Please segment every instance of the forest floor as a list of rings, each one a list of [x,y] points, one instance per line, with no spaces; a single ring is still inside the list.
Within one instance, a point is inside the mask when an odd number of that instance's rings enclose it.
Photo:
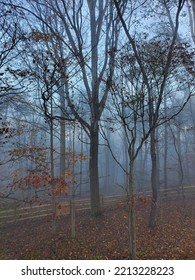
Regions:
[[[106,208],[101,216],[95,218],[91,216],[89,211],[81,211],[76,214],[76,239],[71,238],[70,231],[70,216],[65,216],[59,219],[57,223],[57,228],[58,232],[55,236],[51,234],[51,222],[50,218],[22,221],[12,224],[0,227],[0,259],[37,259],[73,259],[87,260],[94,259],[128,259],[127,214],[120,205]],[[137,259],[195,259],[195,199],[188,199],[185,204],[181,201],[171,201],[163,202],[158,208],[157,225],[153,231],[148,228],[149,205],[146,208],[141,205],[137,205],[137,223],[136,227],[137,237]]]

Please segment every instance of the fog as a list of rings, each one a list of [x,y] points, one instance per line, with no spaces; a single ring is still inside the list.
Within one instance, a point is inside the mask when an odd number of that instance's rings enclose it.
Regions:
[[[0,36],[1,40],[0,51],[0,205],[3,211],[19,211],[24,208],[41,209],[41,204],[52,208],[51,225],[52,233],[56,234],[58,213],[65,204],[71,217],[71,237],[76,238],[76,218],[79,202],[81,206],[87,201],[88,205],[84,209],[89,211],[92,218],[104,215],[104,201],[119,199],[127,216],[128,256],[131,260],[136,258],[136,217],[140,215],[140,219],[148,215],[148,225],[151,230],[158,226],[159,209],[166,209],[166,202],[176,211],[179,204],[185,209],[187,199],[193,199],[195,179],[194,167],[195,163],[195,73],[194,26],[195,18],[193,1],[120,1],[112,0],[85,1],[46,0],[14,1],[0,1]],[[136,208],[141,200],[148,210],[141,214]],[[117,201],[110,207],[116,207]],[[178,203],[176,209],[173,203]]]
[[[13,108],[5,112],[5,108],[1,108],[2,116],[6,113],[6,117],[1,122],[1,193],[3,202],[3,194],[6,202],[11,201],[11,198],[17,198],[25,202],[31,201],[32,197],[36,195],[38,187],[31,186],[22,184],[22,179],[35,169],[34,159],[23,157],[19,154],[15,159],[12,155],[13,149],[20,149],[28,147],[40,147],[46,151],[46,156],[45,161],[50,163],[49,149],[50,145],[50,138],[48,126],[41,117],[36,115],[26,108],[20,108],[20,111]],[[165,167],[167,174],[167,189],[171,188],[180,189],[185,186],[189,186],[194,184],[195,177],[194,170],[194,136],[194,99],[192,98],[189,103],[176,119],[168,124],[161,125],[158,129],[157,147],[158,153],[158,174],[159,178],[158,185],[159,190],[165,190]],[[125,194],[125,189],[127,182],[127,176],[121,166],[126,170],[128,170],[129,163],[126,143],[123,129],[114,131],[110,123],[106,133],[111,147],[109,148],[105,139],[100,136],[99,163],[100,193],[104,195]],[[81,197],[90,197],[89,178],[89,141],[87,135],[78,124],[74,134],[72,125],[66,124],[66,149],[72,158],[73,150],[73,143],[74,141],[75,154],[83,154],[85,159],[77,162],[75,166],[75,176],[76,196]],[[151,171],[150,142],[148,139],[142,147],[136,160],[135,173],[135,181],[136,191],[143,192],[151,189]],[[54,130],[54,146],[55,150],[54,163],[55,177],[60,176],[60,146],[59,123],[56,122]],[[167,126],[167,158],[165,163],[165,125]],[[71,198],[71,183],[67,189],[67,193]]]

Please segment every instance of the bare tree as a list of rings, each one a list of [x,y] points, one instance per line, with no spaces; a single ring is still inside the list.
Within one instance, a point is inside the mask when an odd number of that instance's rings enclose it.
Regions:
[[[36,18],[40,20],[46,31],[50,31],[46,34],[52,34],[71,55],[71,66],[67,66],[67,62],[61,55],[60,60],[62,77],[64,85],[66,78],[74,84],[74,98],[70,91],[66,91],[66,101],[71,111],[71,113],[81,124],[90,139],[90,150],[89,169],[91,201],[92,214],[96,214],[101,213],[99,195],[98,149],[99,143],[99,121],[103,112],[113,77],[114,69],[114,61],[117,49],[119,32],[118,25],[119,21],[115,17],[112,2],[107,0],[101,1],[76,1],[55,0],[51,1],[30,1]],[[84,114],[78,104],[80,88],[86,89],[82,97],[87,107],[87,114]],[[79,79],[78,85],[75,85],[75,78]],[[42,28],[39,33],[44,33]],[[59,23],[56,26],[55,22]]]
[[[157,183],[157,165],[156,142],[156,127],[158,126],[159,120],[160,107],[162,103],[163,97],[164,92],[172,64],[174,55],[174,49],[177,39],[179,24],[179,18],[184,5],[185,1],[182,0],[178,1],[174,17],[176,17],[174,21],[175,25],[173,29],[173,34],[169,44],[166,47],[166,58],[164,55],[164,60],[161,66],[160,75],[160,79],[158,83],[158,96],[155,95],[150,83],[150,78],[151,72],[148,76],[147,70],[140,54],[138,46],[139,46],[131,34],[123,17],[121,13],[120,7],[118,1],[114,0],[114,2],[117,12],[125,33],[131,46],[133,50],[136,61],[139,66],[145,85],[148,96],[149,125],[150,129],[150,143],[152,166],[151,178],[152,190],[152,196],[151,209],[149,223],[149,227],[154,227],[156,222],[156,214],[157,192],[158,188]]]

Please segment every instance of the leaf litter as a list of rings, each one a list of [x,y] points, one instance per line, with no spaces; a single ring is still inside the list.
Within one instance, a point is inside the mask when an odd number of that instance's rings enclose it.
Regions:
[[[57,222],[57,235],[52,234],[50,218],[43,218],[27,221],[22,221],[0,227],[0,259],[64,259],[69,260],[84,259],[88,260],[93,259],[128,259],[128,238],[127,215],[123,207],[119,206],[111,206],[104,209],[102,216],[94,218],[90,216],[90,211],[81,211],[76,213],[76,238],[71,238],[71,220],[69,215],[60,218]],[[189,198],[184,203],[180,200],[175,200],[163,202],[158,206],[157,220],[157,224],[156,228],[152,230],[148,228],[149,206],[145,207],[137,206],[136,213],[137,259],[195,259],[195,202],[193,198]]]

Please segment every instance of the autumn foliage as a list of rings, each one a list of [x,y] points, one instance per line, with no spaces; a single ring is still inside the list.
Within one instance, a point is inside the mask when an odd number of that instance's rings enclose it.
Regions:
[[[63,177],[57,176],[52,178],[49,161],[47,161],[47,154],[49,148],[44,148],[28,145],[22,147],[13,149],[9,151],[10,161],[16,162],[23,159],[31,163],[31,168],[27,170],[26,175],[22,177],[17,180],[13,180],[13,184],[12,184],[15,189],[21,190],[25,190],[30,187],[37,194],[31,198],[29,202],[31,203],[39,199],[38,195],[39,191],[45,191],[46,195],[53,196],[67,195],[70,186],[75,180],[72,167],[74,165],[81,160],[85,160],[86,158],[85,156],[80,154],[75,154],[73,157],[72,151],[68,151],[65,156],[66,165],[66,169],[65,173]],[[17,177],[14,173],[13,178]]]

